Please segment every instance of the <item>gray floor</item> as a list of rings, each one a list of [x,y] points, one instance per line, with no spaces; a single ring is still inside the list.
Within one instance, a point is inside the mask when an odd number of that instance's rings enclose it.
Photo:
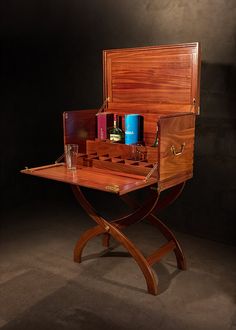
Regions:
[[[236,282],[235,247],[228,246],[179,233],[176,234],[182,245],[188,261],[188,271],[177,271],[174,255],[170,254],[160,263],[153,267],[159,279],[159,296],[147,295],[145,281],[138,267],[121,246],[117,246],[113,251],[98,258],[93,254],[103,250],[100,237],[88,243],[83,256],[88,256],[81,265],[73,262],[72,255],[74,245],[81,233],[94,224],[77,205],[54,205],[36,204],[8,212],[3,219],[1,227],[0,262],[0,329],[115,329],[212,329],[217,330],[236,329],[236,311],[235,304]],[[127,230],[127,235],[135,242],[146,255],[163,243],[163,239],[155,229],[146,223],[141,223]]]

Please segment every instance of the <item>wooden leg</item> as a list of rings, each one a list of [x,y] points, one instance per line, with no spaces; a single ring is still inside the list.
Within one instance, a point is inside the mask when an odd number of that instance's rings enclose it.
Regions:
[[[158,228],[165,238],[167,239],[168,243],[165,244],[160,248],[149,256],[146,258],[150,265],[151,265],[160,260],[164,255],[173,250],[175,254],[177,262],[177,267],[182,270],[186,270],[186,260],[181,247],[178,241],[172,231],[159,219],[153,214],[153,212],[162,210],[168,206],[176,200],[182,192],[186,182],[184,182],[172,188],[169,193],[162,198],[161,196],[158,201],[158,202],[152,212],[148,215],[146,219],[153,225]],[[128,195],[124,195],[123,199],[127,204],[133,207],[137,206],[137,202]],[[115,223],[120,226],[124,225],[123,224],[123,219],[118,219]]]
[[[155,210],[153,210],[153,212],[157,211],[157,212],[162,210],[169,206],[171,204],[179,197],[183,190],[185,186],[185,182],[183,182],[171,188],[170,189],[168,194],[163,197],[160,198],[157,205],[156,206]]]
[[[153,214],[149,214],[147,218],[148,221],[152,224],[158,228],[163,235],[169,242],[169,244],[173,244],[174,242],[173,250],[175,254],[177,262],[177,267],[182,270],[186,270],[186,260],[181,247],[179,243],[175,237],[172,231],[160,220],[155,216]]]
[[[160,195],[158,202],[152,212],[153,213],[157,211],[158,212],[164,209],[170,205],[179,197],[183,190],[185,185],[185,182],[183,182],[169,189],[169,192],[165,195]],[[128,194],[124,195],[122,195],[121,198],[126,204],[133,208],[137,208],[137,201]],[[126,217],[115,220],[117,222],[121,221],[122,222],[124,218]],[[149,188],[151,189],[151,191],[156,189],[155,185],[154,187]]]
[[[136,203],[131,205],[137,209],[131,213],[120,218],[111,221],[111,223],[115,225],[118,228],[125,228],[133,224],[137,223],[141,221],[149,214],[154,210],[155,210],[158,204],[159,199],[159,195],[160,196],[158,192],[151,191],[148,199],[141,207]],[[122,199],[126,202],[127,195],[123,196],[121,196],[121,200]]]
[[[149,200],[142,207],[138,207],[135,211],[121,218],[109,222],[101,216],[98,213],[87,200],[80,190],[79,186],[72,186],[75,195],[81,205],[90,216],[90,217],[99,225],[85,232],[77,243],[74,250],[74,260],[77,262],[81,262],[81,254],[87,242],[94,237],[103,234],[103,245],[109,248],[109,241],[111,236],[117,241],[123,245],[132,256],[142,271],[146,281],[148,292],[154,295],[157,295],[157,282],[154,276],[151,266],[158,261],[164,256],[171,251],[174,251],[176,258],[178,268],[183,270],[186,269],[186,261],[182,250],[179,243],[170,229],[153,214],[154,211],[162,209],[166,207],[176,199],[183,190],[184,184],[180,184],[179,186],[173,187],[169,194],[160,199],[158,193],[151,194]],[[139,250],[120,230],[145,218],[152,224],[159,229],[168,242],[145,258]],[[128,205],[137,206],[137,203],[126,195],[124,199]]]
[[[157,212],[161,210],[162,210],[167,207],[171,204],[179,197],[183,190],[185,186],[185,182],[183,182],[171,188],[169,194],[166,195],[163,199],[159,198],[159,203],[157,204],[155,209],[148,215],[147,220],[152,224],[158,228],[163,235],[168,241],[167,245],[171,245],[173,242],[175,246],[173,250],[175,254],[177,262],[177,267],[182,270],[186,270],[187,266],[186,265],[186,259],[184,255],[181,247],[178,241],[172,231],[158,218],[153,214],[156,210]]]
[[[157,295],[157,282],[155,278],[152,270],[149,264],[142,254],[134,244],[123,234],[116,228],[108,223],[107,224],[110,235],[124,246],[132,256],[135,260],[139,266],[146,280],[147,285],[147,289],[150,294]],[[74,261],[80,263],[81,261],[82,252],[87,242],[91,239],[99,235],[104,233],[104,229],[99,225],[86,231],[81,237],[77,243],[74,249]]]
[[[81,263],[81,257],[82,251],[88,241],[94,237],[103,233],[106,233],[110,235],[116,240],[122,244],[132,256],[137,263],[144,275],[147,285],[147,289],[150,294],[157,295],[157,282],[152,271],[151,267],[146,259],[143,255],[138,249],[119,229],[117,225],[109,222],[99,215],[86,199],[78,186],[71,187],[81,205],[87,212],[94,221],[99,225],[85,232],[77,243],[74,250],[74,260]],[[143,207],[142,207],[135,212],[125,218],[129,223],[129,218],[133,223],[136,218],[136,222],[140,221],[153,211],[156,205],[158,200],[159,195],[155,193],[155,198],[153,198]]]
[[[148,292],[151,294],[156,295],[157,293],[157,281],[155,278],[152,270],[151,267],[146,259],[136,246],[121,232],[115,227],[114,226],[110,224],[110,233],[113,237],[115,239],[121,243],[127,250],[132,256],[139,266],[146,280],[147,288]]]
[[[81,236],[79,240],[76,244],[74,250],[74,261],[80,263],[81,261],[82,252],[85,246],[89,240],[107,231],[103,228],[99,226],[97,226],[88,230]]]
[[[102,242],[103,246],[108,248],[110,245],[110,234],[109,233],[105,233],[103,236],[103,238]]]

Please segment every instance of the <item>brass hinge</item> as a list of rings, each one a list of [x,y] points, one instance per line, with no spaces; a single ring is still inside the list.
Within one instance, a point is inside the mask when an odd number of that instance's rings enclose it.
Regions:
[[[105,186],[105,189],[113,192],[117,192],[115,193],[119,192],[119,186],[114,184],[110,185]]]

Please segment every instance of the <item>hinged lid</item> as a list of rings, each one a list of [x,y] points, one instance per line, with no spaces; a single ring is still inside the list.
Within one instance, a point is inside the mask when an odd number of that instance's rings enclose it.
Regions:
[[[198,42],[193,43],[170,45],[154,46],[138,48],[133,48],[104,50],[103,55],[104,99],[108,98],[107,107],[108,110],[121,110],[145,112],[194,112],[199,115],[199,97],[200,75],[200,48]]]

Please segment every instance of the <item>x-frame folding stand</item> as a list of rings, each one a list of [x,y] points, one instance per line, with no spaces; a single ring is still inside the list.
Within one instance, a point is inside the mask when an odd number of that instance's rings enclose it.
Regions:
[[[144,205],[136,208],[136,210],[118,219],[110,221],[99,215],[97,211],[93,207],[86,198],[78,185],[72,185],[73,192],[80,204],[88,214],[98,225],[84,232],[76,244],[74,250],[74,261],[80,263],[83,250],[88,241],[97,236],[103,234],[103,245],[109,248],[109,242],[111,236],[122,245],[123,245],[137,263],[141,270],[145,278],[148,292],[153,295],[157,295],[157,282],[152,269],[152,265],[160,261],[160,259],[168,253],[174,250],[177,262],[177,267],[182,270],[186,270],[186,261],[182,250],[179,243],[170,229],[160,220],[155,215],[155,213],[170,205],[181,193],[186,182],[184,182],[169,189],[168,194],[164,196],[154,189],[150,189],[150,196]],[[162,246],[147,257],[144,256],[131,240],[126,237],[122,232],[123,229],[145,219],[157,228],[163,235],[167,239],[167,243]],[[137,202],[129,197],[129,193],[121,197],[129,205],[136,206]]]

